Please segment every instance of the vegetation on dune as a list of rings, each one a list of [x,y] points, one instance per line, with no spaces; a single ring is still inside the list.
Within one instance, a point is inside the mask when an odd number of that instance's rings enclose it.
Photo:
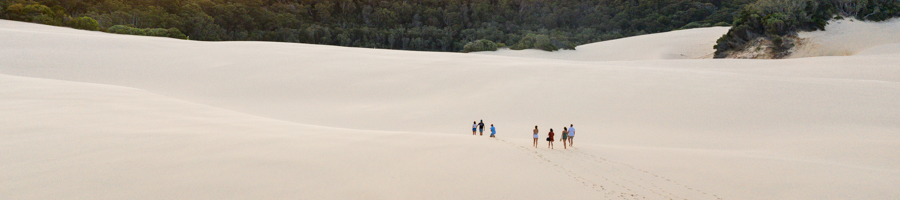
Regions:
[[[139,35],[148,36],[168,37],[182,39],[187,39],[187,36],[175,28],[164,29],[162,28],[138,28],[132,27],[125,25],[115,25],[107,29],[107,32],[121,34]]]
[[[66,22],[66,26],[72,27],[72,28],[88,30],[92,30],[94,31],[99,30],[99,23],[95,20],[94,19],[89,17],[84,16],[82,17],[77,17],[71,18]]]
[[[475,41],[467,43],[463,48],[462,52],[466,52],[466,53],[470,52],[485,51],[495,51],[499,48],[503,46],[502,44],[497,45],[499,44],[493,42],[489,40],[481,39]]]
[[[837,18],[852,17],[860,20],[881,21],[900,16],[900,1],[896,0],[759,0],[758,2],[748,5],[741,10],[739,14],[735,16],[733,26],[728,33],[717,41],[715,58],[726,58],[733,53],[742,51],[748,48],[759,48],[761,43],[770,44],[772,57],[777,58],[785,56],[796,40],[796,31],[808,31],[823,30],[830,19]]]
[[[491,43],[499,46],[508,45],[513,49],[541,49],[545,50],[572,49],[576,45],[637,35],[689,28],[727,25],[734,21],[733,15],[745,5],[756,0],[556,0],[552,1],[530,0],[408,0],[404,1],[384,0],[0,0],[0,18],[85,29],[130,34],[160,36],[212,41],[231,40],[280,41],[360,47],[431,51],[479,51],[495,49]]]

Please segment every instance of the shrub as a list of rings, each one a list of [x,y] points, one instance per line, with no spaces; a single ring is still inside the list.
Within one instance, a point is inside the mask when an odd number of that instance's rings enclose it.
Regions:
[[[719,22],[713,25],[714,26],[731,26],[731,24],[726,22]]]
[[[571,43],[564,37],[551,37],[547,35],[543,34],[537,34],[529,33],[524,37],[515,45],[509,48],[514,50],[531,49],[538,49],[548,51],[556,51],[560,49],[567,49],[574,50],[575,46]]]
[[[180,31],[179,29],[175,28],[169,28],[168,30],[168,34],[166,37],[181,39],[188,39],[188,36]]]
[[[147,34],[147,36],[170,37],[171,38],[186,39],[186,35],[181,32],[176,28],[162,29],[164,28],[153,28],[149,29],[145,29]]]
[[[31,22],[43,24],[56,26],[60,26],[63,24],[61,20],[50,15],[42,14],[34,16],[32,16]]]
[[[39,4],[24,5],[19,3],[9,5],[6,9],[10,18],[14,20],[25,21],[35,21],[34,18],[39,15],[48,15],[52,14],[52,10],[49,7]]]
[[[81,17],[78,17],[69,19],[66,23],[66,25],[73,28],[86,30],[90,30],[94,31],[99,30],[99,23],[95,20],[92,18],[85,16]]]
[[[559,50],[559,47],[558,47],[552,43],[549,37],[545,35],[537,35],[535,38],[534,46],[533,48],[539,49],[547,51],[554,51]]]
[[[691,22],[680,28],[681,29],[690,29],[695,28],[708,27],[711,25],[707,23]]]
[[[108,27],[107,32],[119,34],[138,35],[146,35],[146,33],[142,30],[144,29],[135,28],[130,26],[122,25],[115,25],[109,28]]]
[[[168,37],[180,39],[185,39],[188,37],[176,28],[165,29],[161,28],[148,28],[144,29],[123,25],[115,25],[107,29],[107,32],[119,34],[139,35],[146,36]]]
[[[500,46],[492,41],[484,39],[480,39],[472,42],[468,42],[468,43],[464,45],[463,52],[469,53],[467,52],[488,51],[496,51],[499,47]]]
[[[521,38],[518,43],[512,46],[511,49],[515,50],[519,50],[528,49],[534,48],[535,44],[535,38],[534,34],[527,34],[527,35]]]
[[[64,9],[58,6],[54,6],[52,9],[42,4],[34,3],[27,5],[19,3],[8,5],[6,8],[3,15],[7,16],[10,19],[14,20],[38,23],[58,26],[62,25],[62,20],[66,15]]]
[[[773,38],[772,41],[773,46],[777,49],[783,49],[784,45],[785,45],[782,37],[778,36],[777,36]]]
[[[766,17],[765,27],[766,33],[774,35],[783,35],[787,34],[788,28],[785,21],[789,20],[785,14],[780,13],[776,13],[770,15]]]

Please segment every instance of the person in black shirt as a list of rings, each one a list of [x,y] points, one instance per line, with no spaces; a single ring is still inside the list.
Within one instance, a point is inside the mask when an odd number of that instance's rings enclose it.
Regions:
[[[481,121],[480,119],[479,125],[478,123],[479,131],[479,135],[482,136],[483,136],[484,126],[485,126],[482,119]]]

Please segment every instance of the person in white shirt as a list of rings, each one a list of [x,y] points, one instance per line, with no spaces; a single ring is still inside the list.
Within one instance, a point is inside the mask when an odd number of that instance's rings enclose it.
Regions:
[[[476,135],[477,123],[476,121],[473,121],[473,124],[472,129],[473,135]]]
[[[538,126],[535,126],[535,129],[533,131],[533,137],[534,143],[533,145],[536,149],[537,147],[539,137],[538,135],[539,129],[538,131]]]
[[[570,124],[570,126],[568,130],[568,138],[567,138],[569,142],[569,147],[571,147],[573,142],[575,130],[572,124]]]

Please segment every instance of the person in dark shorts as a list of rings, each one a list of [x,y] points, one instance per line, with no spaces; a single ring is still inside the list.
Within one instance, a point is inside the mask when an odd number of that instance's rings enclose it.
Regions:
[[[548,144],[548,148],[554,149],[553,148],[553,143],[555,139],[554,138],[555,135],[552,128],[551,128],[549,133],[548,134],[548,139],[547,137]]]
[[[566,144],[568,136],[568,131],[566,127],[564,127],[564,131],[561,134],[561,141],[564,146],[564,149],[566,149],[567,144]]]
[[[483,122],[483,120],[481,120],[478,125],[479,127],[479,135],[482,135],[483,137],[484,126],[485,126]]]

